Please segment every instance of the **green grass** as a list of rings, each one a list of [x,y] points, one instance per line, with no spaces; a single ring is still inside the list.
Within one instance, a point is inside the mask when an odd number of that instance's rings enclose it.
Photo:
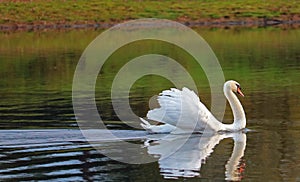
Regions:
[[[192,21],[223,18],[232,19],[255,18],[260,18],[264,17],[273,18],[283,16],[289,16],[300,15],[300,3],[296,0],[290,0],[286,1],[278,0],[218,0],[168,0],[162,1],[142,0],[108,0],[106,1],[92,0],[87,1],[83,0],[70,1],[72,0],[52,0],[46,1],[42,0],[22,1],[22,0],[13,2],[4,0],[0,2],[0,24],[11,23],[75,23],[98,22],[118,22],[131,19],[144,18],[164,18],[174,20]]]

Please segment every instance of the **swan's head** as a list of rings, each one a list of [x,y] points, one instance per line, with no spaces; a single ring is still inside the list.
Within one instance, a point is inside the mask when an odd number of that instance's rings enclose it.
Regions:
[[[226,90],[230,90],[244,97],[244,95],[241,90],[241,87],[239,83],[233,80],[228,80],[230,81],[225,82],[224,87],[224,91]]]

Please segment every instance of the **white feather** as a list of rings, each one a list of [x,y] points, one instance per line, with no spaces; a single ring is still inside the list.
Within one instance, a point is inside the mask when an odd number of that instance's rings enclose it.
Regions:
[[[158,125],[151,125],[149,122],[142,118],[139,119],[142,121],[141,126],[150,133],[171,133],[174,129],[175,131],[176,127],[168,124]]]
[[[158,101],[161,107],[149,111],[146,118],[153,120],[161,122],[181,129],[187,132],[202,131],[206,129],[212,130],[210,129],[216,130],[220,129],[219,123],[211,114],[208,110],[200,101],[198,96],[192,91],[185,87],[181,90],[183,91],[173,88],[170,90],[166,90],[162,92],[158,98]],[[207,124],[210,119],[209,125]]]

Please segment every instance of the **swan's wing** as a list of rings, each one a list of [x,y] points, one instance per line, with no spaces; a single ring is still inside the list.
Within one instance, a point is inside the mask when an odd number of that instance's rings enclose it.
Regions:
[[[161,107],[149,111],[146,118],[153,120],[172,125],[184,130],[192,131],[196,130],[197,131],[201,130],[202,131],[206,129],[215,130],[219,130],[221,126],[220,125],[221,123],[217,121],[213,115],[209,111],[205,106],[205,105],[201,103],[198,96],[192,91],[185,87],[181,90],[174,88],[167,90],[163,91],[158,98],[158,101]]]

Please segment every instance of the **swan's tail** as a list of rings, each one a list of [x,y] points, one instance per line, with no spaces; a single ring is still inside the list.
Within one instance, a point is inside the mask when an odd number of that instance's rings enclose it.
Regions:
[[[152,125],[146,120],[142,118],[139,119],[143,122],[140,125],[147,131],[150,133],[169,133],[176,129],[176,127],[168,124],[158,125]]]
[[[142,118],[139,119],[143,122],[139,125],[141,125],[141,127],[148,131],[151,131],[151,124],[149,122]]]

